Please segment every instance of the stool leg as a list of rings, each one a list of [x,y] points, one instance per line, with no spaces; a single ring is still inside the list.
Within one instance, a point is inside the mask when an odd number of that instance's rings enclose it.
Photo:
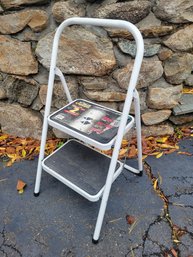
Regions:
[[[114,149],[110,164],[106,181],[104,190],[100,207],[97,220],[93,237],[93,243],[98,243],[99,238],[102,225],[105,213],[111,187],[113,182],[113,178],[117,163],[119,152],[120,149],[123,136],[122,130],[119,134],[118,132],[118,134]],[[123,123],[123,130],[125,125]]]
[[[140,108],[140,104],[139,95],[137,91],[138,90],[135,90],[134,97],[135,113],[136,126],[137,140],[138,156],[138,167],[139,173],[138,175],[142,176],[143,169],[142,158],[142,152],[141,135],[141,125]]]
[[[113,175],[115,170],[116,165],[114,168],[111,164],[110,167],[106,182],[106,184],[103,195],[99,211],[97,220],[93,237],[92,242],[95,244],[97,244],[99,239],[101,229],[105,213],[108,200],[111,187],[113,179]]]
[[[51,59],[50,74],[49,72],[48,88],[46,102],[45,109],[43,125],[41,143],[40,148],[40,152],[39,156],[37,172],[36,177],[35,187],[34,192],[34,196],[38,196],[39,195],[41,179],[42,171],[42,161],[44,158],[44,154],[47,136],[48,126],[48,121],[47,119],[50,113],[52,97],[55,74],[56,58],[57,53],[56,48],[53,44],[53,49]]]
[[[36,178],[34,193],[35,198],[36,197],[39,196],[40,187],[42,171],[42,161],[44,158],[44,154],[46,142],[47,134],[48,127],[47,118],[44,118],[44,122],[42,134],[41,144],[40,148],[40,152],[38,162]]]

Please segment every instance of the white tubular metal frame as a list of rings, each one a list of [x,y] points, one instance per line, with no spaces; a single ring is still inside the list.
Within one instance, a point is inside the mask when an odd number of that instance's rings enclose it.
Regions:
[[[55,75],[59,76],[66,92],[69,103],[72,99],[62,72],[57,68],[56,63],[57,58],[58,48],[59,41],[61,34],[66,27],[72,25],[87,25],[107,27],[119,28],[128,30],[133,36],[135,40],[137,48],[136,55],[131,76],[128,85],[128,90],[126,96],[125,103],[121,117],[120,125],[118,131],[117,135],[106,181],[103,193],[99,212],[93,237],[93,242],[97,243],[99,238],[107,203],[112,183],[114,179],[114,174],[123,137],[128,117],[130,110],[132,100],[134,97],[135,112],[135,116],[137,136],[138,156],[138,170],[126,165],[124,167],[134,173],[139,174],[142,170],[142,158],[141,135],[140,109],[139,100],[139,95],[135,89],[137,82],[141,65],[143,58],[144,48],[143,39],[139,31],[136,26],[127,21],[106,19],[86,18],[82,18],[77,17],[68,19],[61,23],[57,30],[55,34],[52,51],[47,95],[42,134],[39,159],[37,171],[35,187],[34,194],[36,197],[39,194],[41,178],[42,168],[42,162],[44,158],[44,153],[47,135],[48,125],[48,117],[50,114],[50,112],[52,97]]]

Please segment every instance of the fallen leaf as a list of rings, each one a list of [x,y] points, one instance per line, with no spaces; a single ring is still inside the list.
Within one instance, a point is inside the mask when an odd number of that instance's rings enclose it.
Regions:
[[[147,149],[149,148],[144,149],[143,147],[143,154],[146,155],[150,155],[152,153],[152,149]]]
[[[154,140],[154,137],[150,136],[151,137],[147,137],[147,140]]]
[[[110,155],[111,157],[112,153],[112,149],[108,150],[105,150],[101,151],[102,153],[106,155]]]
[[[174,257],[178,257],[178,254],[174,248],[173,249],[172,247],[171,252]]]
[[[26,150],[24,149],[22,149],[22,157],[25,157],[26,155]]]
[[[156,181],[153,182],[153,187],[155,191],[156,191],[158,184],[158,178],[154,180]]]
[[[133,158],[136,157],[137,153],[137,149],[136,149],[135,145],[131,145],[129,151],[128,156],[129,158]]]
[[[19,195],[20,194],[23,194],[24,190],[25,189],[20,189],[22,190],[18,190]]]
[[[176,151],[176,149],[168,149],[170,150],[166,150],[165,149],[164,154],[170,154]]]
[[[164,253],[164,257],[172,257],[170,254],[166,253]]]
[[[173,242],[176,243],[180,243],[180,241],[176,239],[174,239]]]
[[[10,159],[7,163],[6,161],[6,167],[8,167],[12,166],[12,165],[14,162],[15,161],[11,159],[11,161]]]
[[[182,128],[181,131],[185,133],[190,134],[191,133],[191,129],[189,128]]]
[[[188,156],[192,156],[193,154],[192,153],[179,151],[178,154],[187,155]]]
[[[0,141],[2,141],[8,138],[8,135],[6,134],[0,136]]]
[[[132,225],[136,220],[136,218],[135,217],[130,215],[126,215],[126,220],[129,225]]]
[[[155,158],[160,158],[163,154],[163,152],[161,152],[155,156],[157,157]]]
[[[121,158],[125,157],[126,152],[127,154],[128,149],[126,148],[124,148],[120,150],[119,153],[119,158]]]
[[[17,191],[19,191],[23,190],[26,185],[26,183],[19,179],[18,178],[17,187]]]
[[[161,148],[168,149],[179,149],[179,146],[175,145],[173,146],[174,145],[164,144],[159,144],[160,149]]]
[[[16,137],[6,134],[4,134],[0,132],[0,157],[4,158],[9,156],[9,160],[6,160],[6,166],[11,166],[15,161],[19,161],[23,159],[32,159],[39,154],[40,148],[40,140],[38,140],[30,138],[24,138]],[[59,142],[63,142],[59,139],[48,139],[46,143],[45,152],[46,156],[47,155],[51,153],[56,149]]]
[[[123,138],[121,145],[123,147],[127,147],[128,145],[128,140],[124,139]]]
[[[9,146],[7,147],[6,148],[6,153],[9,154],[15,154],[16,150],[15,147]]]
[[[155,156],[161,153],[159,152],[155,152],[148,154],[151,156]]]
[[[165,143],[168,139],[169,136],[166,136],[164,137],[159,138],[155,141],[158,143]]]
[[[178,226],[174,224],[173,227],[173,233],[175,237],[179,239],[181,237],[188,232],[186,232],[186,231],[182,229]]]
[[[149,156],[147,155],[143,155],[142,158],[142,160],[144,160]]]
[[[193,89],[188,87],[184,87],[182,91],[184,94],[193,94]]]
[[[131,234],[132,230],[133,231],[137,224],[137,220],[135,220],[135,221],[131,226],[129,229],[128,234]]]

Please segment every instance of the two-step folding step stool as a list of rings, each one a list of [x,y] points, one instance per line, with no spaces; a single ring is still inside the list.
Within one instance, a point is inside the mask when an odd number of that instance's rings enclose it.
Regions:
[[[134,25],[127,21],[106,19],[84,18],[71,18],[66,20],[60,25],[56,31],[53,44],[47,94],[42,135],[40,152],[34,194],[35,196],[39,196],[42,168],[48,173],[90,201],[94,202],[102,198],[99,212],[93,237],[93,243],[97,243],[99,238],[103,220],[106,208],[112,183],[120,174],[124,168],[138,175],[142,176],[142,161],[141,130],[140,111],[139,96],[137,90],[135,89],[137,82],[142,61],[144,48],[143,39],[138,29]],[[83,99],[72,100],[69,90],[64,77],[57,65],[57,57],[59,41],[61,34],[66,27],[74,24],[79,25],[88,25],[119,28],[128,30],[133,36],[135,40],[137,49],[136,55],[125,101],[124,107],[122,113]],[[136,126],[138,154],[138,170],[118,160],[119,152],[124,134],[130,130],[134,125]],[[69,140],[61,147],[49,156],[44,159],[44,153],[48,129],[48,125],[68,134],[75,139]],[[55,75],[59,76],[65,90],[69,104],[50,115],[52,97]],[[111,149],[112,145],[114,148],[112,158],[94,149],[106,150]],[[134,98],[135,118],[129,115],[131,103]]]

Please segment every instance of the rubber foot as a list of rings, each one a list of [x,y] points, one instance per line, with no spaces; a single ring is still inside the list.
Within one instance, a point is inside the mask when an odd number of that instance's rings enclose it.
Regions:
[[[143,175],[143,171],[142,169],[139,173],[135,173],[136,175],[142,177]]]
[[[98,244],[99,240],[96,240],[92,238],[92,243],[94,244]]]
[[[40,193],[38,192],[39,193],[34,193],[34,196],[37,197],[38,197]]]

